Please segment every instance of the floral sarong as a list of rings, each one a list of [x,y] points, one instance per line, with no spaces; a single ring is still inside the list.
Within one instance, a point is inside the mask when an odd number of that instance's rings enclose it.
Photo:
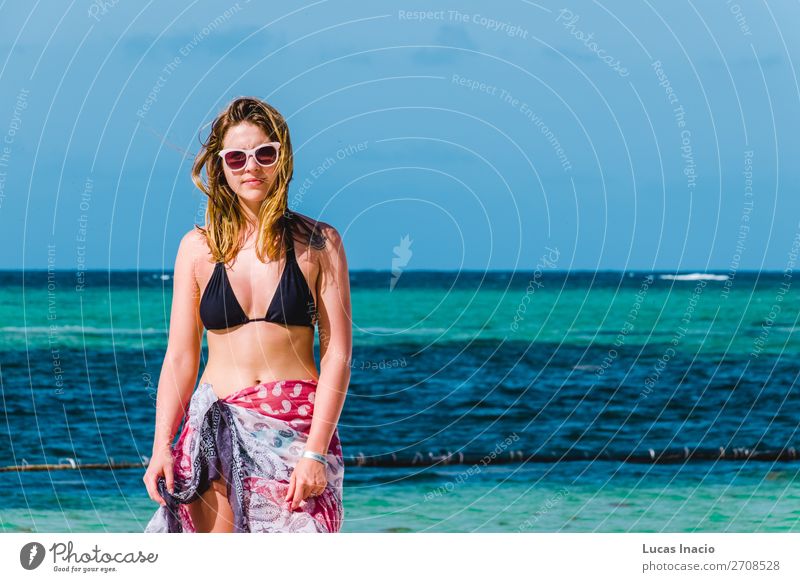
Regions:
[[[338,430],[334,430],[327,453],[327,487],[321,495],[306,498],[304,505],[291,511],[290,501],[285,501],[291,474],[301,456],[311,426],[317,383],[314,379],[301,380],[279,380],[246,387],[220,400],[209,383],[201,383],[192,396],[182,431],[172,451],[174,460],[174,492],[170,495],[162,476],[158,482],[159,493],[167,504],[159,507],[147,525],[145,532],[196,532],[187,504],[196,501],[210,486],[212,481],[222,476],[228,484],[227,498],[233,512],[233,532],[338,532],[344,516],[342,501],[344,465]]]

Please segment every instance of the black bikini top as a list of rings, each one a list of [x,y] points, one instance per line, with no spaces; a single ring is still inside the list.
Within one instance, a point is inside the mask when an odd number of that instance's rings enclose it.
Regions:
[[[225,329],[255,321],[263,321],[286,325],[296,325],[314,327],[317,322],[317,314],[314,300],[305,278],[296,260],[291,234],[286,237],[290,242],[286,249],[286,263],[275,294],[270,303],[265,318],[249,318],[240,305],[230,284],[224,262],[220,261],[216,263],[212,274],[201,298],[199,308],[200,317],[206,329],[213,330]]]

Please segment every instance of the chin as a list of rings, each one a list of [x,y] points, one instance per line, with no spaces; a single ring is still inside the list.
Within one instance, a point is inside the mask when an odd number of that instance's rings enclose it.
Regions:
[[[263,201],[266,197],[266,192],[261,189],[244,188],[237,193],[239,197],[245,200],[252,202],[259,202]]]

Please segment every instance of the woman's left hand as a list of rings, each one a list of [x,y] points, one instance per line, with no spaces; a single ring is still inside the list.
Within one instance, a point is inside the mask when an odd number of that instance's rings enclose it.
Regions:
[[[285,501],[290,502],[290,511],[296,509],[307,497],[321,494],[325,490],[327,483],[326,467],[321,463],[313,459],[305,457],[301,457],[297,463],[291,475],[288,489]]]

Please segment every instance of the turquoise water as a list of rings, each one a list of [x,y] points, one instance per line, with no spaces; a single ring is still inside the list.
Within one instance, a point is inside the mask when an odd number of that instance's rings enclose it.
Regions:
[[[779,532],[797,531],[800,517],[799,465],[711,463],[681,467],[667,466],[630,466],[604,462],[591,465],[587,463],[486,468],[464,480],[457,477],[469,468],[437,470],[429,475],[409,475],[409,471],[350,468],[345,489],[345,532]],[[157,506],[147,498],[137,494],[142,474],[131,470],[120,470],[112,481],[107,472],[54,471],[50,477],[27,476],[21,481],[34,492],[46,480],[48,491],[36,492],[30,506],[4,507],[0,512],[1,531],[60,532],[122,532],[141,531]],[[20,483],[3,476],[0,480],[4,488]]]
[[[425,347],[434,341],[532,341],[585,346],[612,346],[630,312],[640,303],[631,337],[646,339],[648,346],[668,345],[689,307],[698,282],[657,279],[645,289],[643,301],[636,302],[647,273],[573,274],[574,282],[556,278],[529,294],[525,273],[471,274],[406,273],[407,287],[386,288],[389,275],[371,272],[352,275],[354,335],[360,346],[391,348],[408,343]],[[171,301],[171,278],[153,273],[113,272],[110,287],[106,274],[92,274],[101,280],[79,292],[74,289],[75,280],[66,273],[59,273],[55,291],[48,290],[45,273],[25,275],[32,280],[22,288],[20,273],[0,271],[0,315],[3,321],[0,349],[18,352],[22,340],[32,349],[55,347],[84,349],[164,349]],[[796,285],[781,295],[782,274],[739,274],[732,289],[726,293],[725,282],[707,281],[691,316],[690,328],[681,339],[681,350],[742,354],[750,353],[764,323],[770,323],[766,352],[773,355],[800,348],[798,329],[798,292]],[[768,317],[774,304],[782,308],[773,320]],[[521,316],[516,329],[511,329],[516,314]]]
[[[423,453],[446,451],[484,455],[513,436],[511,450],[550,455],[607,453],[618,458],[631,451],[743,447],[770,451],[798,445],[798,292],[781,273],[737,273],[734,279],[712,278],[677,280],[658,273],[543,273],[441,273],[405,272],[391,291],[388,272],[356,272],[352,274],[354,345],[352,378],[339,427],[345,456]],[[344,531],[795,531],[800,521],[798,462],[721,461],[663,465],[574,461],[554,463],[490,463],[486,466],[346,467]],[[145,272],[88,273],[86,288],[76,291],[74,274],[0,273],[0,370],[4,419],[0,466],[76,459],[80,462],[135,461],[150,452],[156,385],[166,344],[171,280],[168,274]],[[0,473],[0,531],[141,531],[156,507],[143,489],[143,469]]]

